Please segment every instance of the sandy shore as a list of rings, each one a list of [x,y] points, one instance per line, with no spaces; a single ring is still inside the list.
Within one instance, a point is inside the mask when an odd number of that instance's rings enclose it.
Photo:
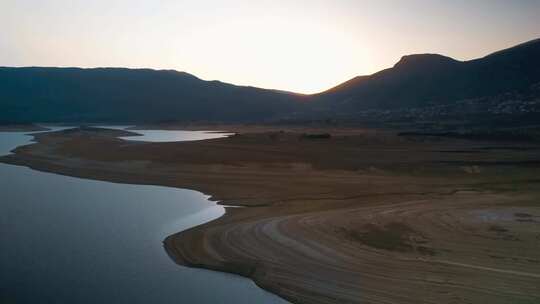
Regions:
[[[226,205],[242,205],[246,208],[228,208],[224,217],[169,237],[165,241],[165,249],[179,264],[237,273],[251,278],[260,286],[296,303],[535,303],[540,301],[540,147],[521,143],[482,142],[424,137],[400,137],[390,133],[373,130],[252,127],[232,127],[221,130],[239,132],[237,136],[196,142],[166,143],[147,143],[124,141],[115,137],[126,136],[127,132],[89,128],[36,135],[37,144],[17,148],[14,154],[0,158],[2,162],[27,166],[39,170],[81,177],[119,182],[162,185],[199,190]],[[331,133],[329,138],[319,134]]]

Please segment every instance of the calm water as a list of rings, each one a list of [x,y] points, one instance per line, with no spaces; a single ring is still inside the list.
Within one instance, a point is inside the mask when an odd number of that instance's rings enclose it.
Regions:
[[[2,246],[0,252],[0,303],[286,303],[285,301],[259,288],[249,280],[235,275],[177,266],[167,255],[162,246],[162,240],[168,235],[213,219],[223,214],[224,209],[207,200],[207,196],[195,191],[153,186],[127,185],[81,179],[40,172],[23,167],[0,164],[0,239]],[[28,143],[29,137],[21,133],[0,133],[0,155],[6,154],[16,146]]]
[[[209,139],[218,138],[224,137],[232,135],[232,133],[227,133],[208,131],[184,131],[147,130],[129,130],[142,135],[140,136],[120,137],[127,140],[141,141],[154,142],[164,142],[187,141],[192,141]]]

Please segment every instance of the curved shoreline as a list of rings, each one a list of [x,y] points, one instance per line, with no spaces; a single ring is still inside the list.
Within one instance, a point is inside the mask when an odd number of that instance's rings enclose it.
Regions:
[[[510,161],[535,159],[535,152],[494,152],[479,156],[477,152],[453,154],[437,152],[451,149],[472,151],[489,144],[457,141],[430,143],[429,150],[421,143],[389,139],[385,141],[365,135],[350,135],[324,140],[300,140],[297,133],[259,133],[193,143],[152,144],[130,143],[114,138],[119,134],[89,128],[70,132],[60,132],[36,135],[37,143],[17,149],[13,155],[2,157],[0,161],[62,174],[119,182],[152,184],[194,189],[211,195],[222,204],[244,205],[249,208],[227,208],[226,214],[215,220],[168,237],[164,243],[167,251],[179,264],[235,273],[252,278],[259,286],[296,303],[388,302],[413,303],[452,303],[457,298],[474,302],[487,299],[494,303],[508,303],[515,300],[536,300],[540,298],[539,281],[535,276],[540,270],[535,234],[536,216],[540,215],[539,206],[535,204],[539,188],[533,177],[538,173],[536,168],[515,166],[504,169],[506,176],[493,175],[500,167],[482,168],[487,173],[473,174],[459,166],[439,163],[446,161],[477,163],[487,160]],[[484,221],[475,214],[483,210],[496,214],[509,214],[511,221]],[[526,214],[532,217],[521,218],[515,214]],[[515,191],[516,179],[521,181]]]
[[[0,132],[30,132],[45,131],[50,130],[46,127],[45,127],[33,124],[0,124]]]

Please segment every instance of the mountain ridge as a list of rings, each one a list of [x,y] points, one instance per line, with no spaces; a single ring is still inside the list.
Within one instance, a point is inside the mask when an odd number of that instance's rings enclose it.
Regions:
[[[125,122],[150,122],[174,120],[192,121],[253,121],[270,119],[282,111],[294,111],[296,104],[293,100],[299,98],[298,94],[245,86],[238,86],[218,81],[207,81],[185,72],[165,70],[116,68],[72,68],[20,67],[16,68],[2,67],[0,71],[0,121],[17,122],[59,122],[82,121]]]
[[[465,61],[460,61],[438,54],[417,54],[404,56],[392,67],[370,75],[358,76],[335,87],[315,95],[314,98],[321,108],[331,112],[343,107],[342,111],[377,109],[395,109],[401,107],[418,107],[444,103],[471,98],[493,96],[506,92],[527,90],[530,85],[540,82],[540,38],[504,50],[498,51],[481,58]]]
[[[196,121],[219,122],[259,122],[301,119],[308,117],[319,117],[352,116],[367,110],[391,110],[421,108],[452,104],[462,100],[489,98],[502,95],[523,96],[535,100],[538,94],[537,86],[540,82],[540,39],[535,39],[473,60],[461,61],[442,55],[429,53],[404,55],[394,66],[369,75],[358,76],[320,93],[309,95],[279,90],[257,88],[252,86],[239,86],[217,80],[204,80],[190,73],[169,69],[161,70],[142,68],[135,69],[108,67],[89,68],[69,67],[0,67],[0,122],[124,122]]]

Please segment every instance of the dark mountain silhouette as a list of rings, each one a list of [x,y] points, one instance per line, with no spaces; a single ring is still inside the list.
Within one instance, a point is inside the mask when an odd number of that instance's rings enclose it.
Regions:
[[[5,68],[0,68],[0,122],[146,122],[169,121],[258,121],[271,119],[277,115],[294,112],[299,103],[295,102],[301,95],[279,91],[237,86],[217,81],[204,81],[188,73],[166,70],[110,68],[83,69],[77,68],[43,68],[39,67],[21,68]]]
[[[478,112],[494,113],[523,110],[520,100],[535,101],[527,104],[527,111],[540,111],[535,103],[540,97],[540,38],[475,60],[459,61],[438,54],[421,54],[405,56],[393,67],[368,76],[359,76],[322,93],[308,96],[287,92],[240,86],[214,81],[205,81],[187,73],[168,70],[109,68],[84,69],[74,68],[0,68],[0,122],[20,123],[25,122],[152,122],[175,121],[241,122],[255,122],[281,120],[301,120],[316,118],[347,117],[361,120],[363,111],[379,110],[388,112],[422,108],[430,108],[429,113],[466,112],[473,108]],[[463,107],[464,101],[472,100],[483,105]],[[513,99],[514,104],[507,106],[508,99]],[[424,115],[416,110],[411,115]]]
[[[329,90],[313,96],[320,110],[334,112],[374,109],[395,109],[430,106],[450,103],[466,99],[493,96],[510,92],[527,92],[531,87],[540,83],[540,38],[487,56],[479,59],[468,61],[458,61],[451,58],[435,54],[422,54],[405,56],[393,67],[368,76],[362,76],[354,78]]]

